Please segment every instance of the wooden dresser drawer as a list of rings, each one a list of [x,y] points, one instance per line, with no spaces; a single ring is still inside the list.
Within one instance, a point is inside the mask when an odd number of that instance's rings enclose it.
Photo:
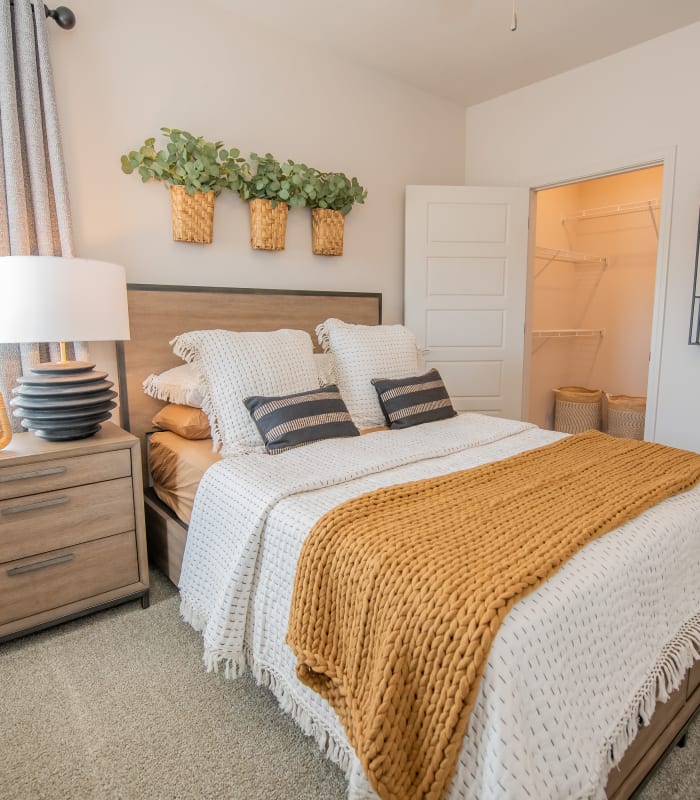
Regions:
[[[134,506],[132,481],[130,476],[114,480],[0,501],[0,563],[10,561],[134,529]]]
[[[131,475],[131,464],[130,451],[125,449],[92,454],[40,461],[29,464],[0,467],[0,500],[45,492],[66,487],[77,486],[119,478]]]
[[[139,580],[134,530],[88,542],[75,546],[0,565],[0,625],[51,609],[56,609],[71,602],[135,583]]]

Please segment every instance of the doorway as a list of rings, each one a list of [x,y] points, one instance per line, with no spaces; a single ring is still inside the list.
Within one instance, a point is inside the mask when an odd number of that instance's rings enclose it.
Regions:
[[[649,380],[649,363],[655,295],[664,166],[658,165],[536,190],[535,253],[530,265],[529,300],[530,361],[524,389],[528,420],[544,428],[554,427],[554,389],[565,385],[601,389],[609,394],[646,397]]]

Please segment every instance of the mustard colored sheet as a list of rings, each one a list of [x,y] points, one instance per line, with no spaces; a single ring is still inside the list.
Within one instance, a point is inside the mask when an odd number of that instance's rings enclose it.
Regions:
[[[206,469],[222,458],[219,454],[212,451],[212,439],[191,440],[185,439],[172,432],[162,431],[150,435],[149,460],[153,488],[157,495],[184,523],[189,524],[195,495],[199,483]]]

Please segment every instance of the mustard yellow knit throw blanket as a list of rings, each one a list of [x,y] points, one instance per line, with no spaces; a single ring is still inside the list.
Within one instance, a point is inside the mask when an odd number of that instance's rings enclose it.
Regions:
[[[617,439],[591,431],[504,460],[466,471],[375,491],[342,504],[319,520],[305,542],[297,569],[287,640],[298,658],[298,678],[324,696],[335,710],[375,790],[384,799],[442,798],[452,777],[491,642],[510,608],[554,573],[583,546],[669,496],[688,489],[700,479],[700,455],[645,442]]]

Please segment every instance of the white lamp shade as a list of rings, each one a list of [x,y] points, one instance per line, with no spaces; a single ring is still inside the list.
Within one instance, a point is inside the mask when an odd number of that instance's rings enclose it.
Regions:
[[[9,256],[0,258],[0,343],[123,340],[130,339],[125,270],[121,265],[89,259],[45,256]]]

